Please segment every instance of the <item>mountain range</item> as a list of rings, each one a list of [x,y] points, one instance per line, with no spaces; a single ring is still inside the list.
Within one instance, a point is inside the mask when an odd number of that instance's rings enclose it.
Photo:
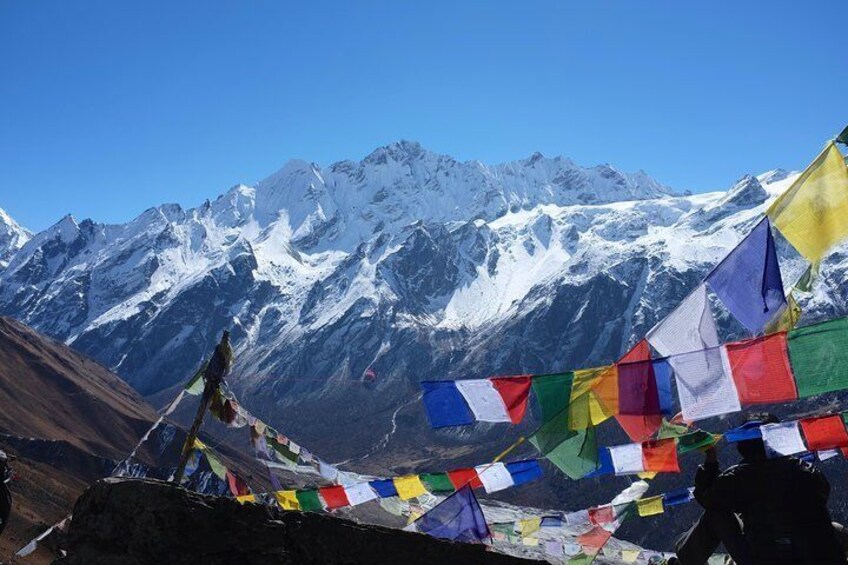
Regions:
[[[534,156],[494,166],[433,153],[412,142],[403,141],[379,148],[359,162],[343,161],[325,167],[295,159],[253,187],[239,185],[193,209],[164,203],[121,225],[65,217],[46,230],[32,234],[0,214],[0,313],[14,317],[98,360],[156,403],[163,404],[209,354],[223,329],[231,329],[236,357],[231,383],[253,412],[328,457],[373,466],[370,471],[411,468],[421,462],[496,452],[503,447],[503,429],[491,426],[434,432],[428,427],[420,401],[419,380],[546,372],[611,363],[678,303],[760,219],[765,208],[797,175],[781,170],[743,177],[728,189],[702,194],[679,193],[641,172],[625,173],[609,165],[583,167],[563,157]],[[848,313],[847,247],[842,246],[827,258],[813,293],[800,298],[805,322]],[[802,259],[777,235],[785,284],[790,284],[805,269]],[[744,330],[726,313],[718,315],[723,338],[742,337]]]

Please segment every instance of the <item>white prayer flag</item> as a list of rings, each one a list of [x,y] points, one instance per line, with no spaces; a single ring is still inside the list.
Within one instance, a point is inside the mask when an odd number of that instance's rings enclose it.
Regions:
[[[549,555],[555,557],[563,557],[563,546],[561,542],[548,540],[549,541],[545,541],[545,552]]]
[[[581,545],[573,543],[568,543],[563,545],[563,553],[567,556],[574,556],[580,554],[583,550]]]
[[[479,480],[483,485],[487,493],[491,493],[506,489],[514,485],[514,482],[511,474],[503,463],[496,463],[489,465],[482,465],[475,467]]]
[[[581,510],[565,514],[564,519],[568,526],[582,526],[590,524],[589,514],[587,509]]]
[[[678,394],[684,419],[688,421],[696,421],[720,415],[741,411],[741,405],[736,386],[731,374],[729,361],[726,355],[726,350],[722,347],[701,350],[674,356],[668,360],[674,371]]]
[[[368,483],[359,483],[353,485],[344,487],[345,493],[352,507],[376,499],[377,497],[376,492],[372,489]]]
[[[501,396],[489,379],[476,379],[456,381],[456,386],[468,404],[477,421],[494,422],[512,422],[509,414]]]
[[[644,464],[641,444],[634,443],[617,446],[609,447],[611,458],[616,475],[634,474],[639,473],[644,471]]]
[[[334,466],[319,459],[319,472],[322,477],[323,478],[336,484],[339,472]]]
[[[717,346],[719,342],[714,319],[708,303],[706,286],[702,283],[667,316],[650,330],[647,335],[648,342],[664,356],[690,352]]]
[[[777,455],[790,455],[807,451],[797,421],[780,423],[766,424],[760,427],[765,446]]]
[[[821,450],[817,451],[817,455],[820,461],[824,461],[832,458],[837,456],[842,452],[838,449],[829,449],[825,450]]]

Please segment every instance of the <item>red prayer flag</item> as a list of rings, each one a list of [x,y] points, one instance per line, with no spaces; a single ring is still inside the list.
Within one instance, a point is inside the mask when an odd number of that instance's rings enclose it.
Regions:
[[[326,487],[318,488],[320,494],[324,501],[327,508],[330,509],[335,509],[351,505],[347,497],[343,486],[330,486]]]
[[[680,472],[675,438],[644,442],[642,445],[643,463],[646,472]]]
[[[250,494],[250,490],[247,484],[240,478],[227,469],[226,476],[231,493],[234,497],[247,495]]]
[[[473,489],[482,488],[482,483],[479,478],[475,469],[471,468],[466,469],[461,469],[448,472],[448,476],[455,489],[458,490],[467,484]]]
[[[640,415],[619,415],[615,417],[619,424],[633,442],[641,442],[653,436],[660,428],[662,424],[662,414]],[[630,363],[640,361],[647,361],[651,359],[651,353],[649,343],[644,339],[639,342],[620,359],[618,363]]]
[[[588,512],[590,522],[596,525],[600,525],[612,523],[615,519],[615,513],[612,505],[598,507],[589,509]]]
[[[502,398],[513,424],[517,424],[522,421],[526,411],[528,395],[531,387],[531,378],[528,374],[516,377],[507,377],[491,378],[490,380]]]
[[[612,534],[599,526],[595,526],[592,530],[579,536],[577,540],[587,554],[594,554],[604,546],[610,538]]]
[[[804,419],[799,422],[802,429],[809,451],[815,451],[848,447],[848,431],[846,431],[845,423],[842,417],[837,415],[823,417]]]
[[[727,344],[725,348],[731,374],[736,385],[741,403],[745,405],[777,403],[797,399],[798,395],[788,355],[787,341],[785,331],[760,337]]]

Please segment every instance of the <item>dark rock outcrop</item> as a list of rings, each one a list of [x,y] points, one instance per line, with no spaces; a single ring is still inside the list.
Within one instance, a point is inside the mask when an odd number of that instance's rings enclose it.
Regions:
[[[262,505],[241,505],[232,499],[204,496],[157,481],[107,479],[94,484],[78,499],[66,541],[68,555],[54,563],[58,565],[92,565],[121,563],[125,565],[202,563],[208,565],[238,564],[261,565],[270,564],[325,565],[384,564],[389,565],[476,564],[507,565],[533,562],[487,551],[483,546],[445,542],[423,535],[373,526],[367,526],[321,514],[282,511]]]

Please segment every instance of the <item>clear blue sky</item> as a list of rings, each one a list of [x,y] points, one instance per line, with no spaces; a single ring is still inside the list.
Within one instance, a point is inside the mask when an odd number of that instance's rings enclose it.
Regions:
[[[848,1],[839,0],[811,3],[792,1],[536,1],[316,2],[228,1],[0,0],[0,205],[30,229],[43,229],[67,213],[109,222],[126,221],[151,206],[170,201],[193,206],[239,182],[253,184],[295,156],[325,164],[345,158],[359,159],[376,147],[401,138],[416,140],[435,151],[491,163],[524,157],[535,151],[566,155],[587,166],[607,161],[625,170],[640,168],[675,188],[699,191],[726,187],[743,174],[777,167],[802,168],[826,140],[848,122],[848,61],[845,48]]]

